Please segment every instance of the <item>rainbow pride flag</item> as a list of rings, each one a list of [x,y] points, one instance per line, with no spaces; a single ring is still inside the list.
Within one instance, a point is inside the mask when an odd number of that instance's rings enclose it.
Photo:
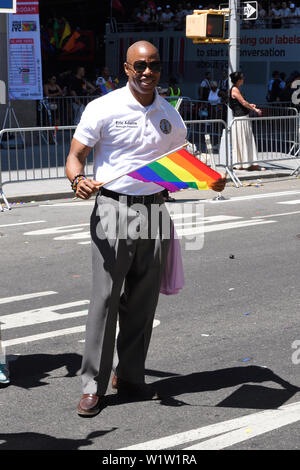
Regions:
[[[202,190],[210,189],[212,183],[221,178],[221,175],[200,161],[186,150],[180,149],[149,163],[146,165],[132,172],[128,173],[129,176],[144,182],[153,182],[165,188],[170,192],[175,192],[182,189],[192,188]]]

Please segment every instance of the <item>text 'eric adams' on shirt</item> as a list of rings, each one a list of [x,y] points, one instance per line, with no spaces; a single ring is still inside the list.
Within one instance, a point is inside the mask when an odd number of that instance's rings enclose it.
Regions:
[[[179,113],[163,98],[155,91],[155,99],[150,106],[144,107],[136,100],[128,86],[118,89],[91,102],[87,105],[73,137],[83,144],[94,148],[94,179],[100,182],[108,181],[118,175],[125,174],[146,163],[184,144],[187,132],[186,127]],[[151,194],[161,191],[162,187],[154,183],[146,183],[127,176],[123,176],[104,186],[111,190],[129,195],[144,195]]]

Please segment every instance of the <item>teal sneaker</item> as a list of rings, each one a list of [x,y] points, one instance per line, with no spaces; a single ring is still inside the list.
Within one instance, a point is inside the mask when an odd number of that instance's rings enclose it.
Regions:
[[[8,368],[7,368],[6,364],[0,363],[0,384],[6,384],[10,383]]]

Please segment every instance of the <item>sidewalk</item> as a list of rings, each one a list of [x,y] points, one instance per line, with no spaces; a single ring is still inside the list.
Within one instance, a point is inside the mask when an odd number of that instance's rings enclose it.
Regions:
[[[66,178],[53,179],[29,181],[4,184],[3,191],[8,201],[12,203],[21,202],[41,201],[57,199],[74,198],[74,194],[71,189],[69,180]],[[269,178],[288,178],[293,169],[297,168],[300,164],[298,160],[279,161],[274,168],[264,163],[264,167],[268,167],[266,171],[236,171],[235,173],[242,182],[249,183],[253,182],[258,183],[263,180]],[[172,197],[182,199],[184,192],[175,193]],[[193,197],[197,197],[197,193],[203,199],[203,192],[193,191]],[[224,174],[224,167],[217,167],[217,171]],[[227,185],[233,184],[230,178],[227,178]],[[186,197],[191,197],[191,190],[186,193]],[[0,203],[4,202],[0,198]]]

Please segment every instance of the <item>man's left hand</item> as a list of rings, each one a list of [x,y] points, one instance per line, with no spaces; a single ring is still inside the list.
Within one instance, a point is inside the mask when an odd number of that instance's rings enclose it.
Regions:
[[[211,189],[217,192],[222,192],[226,184],[226,174],[222,174],[222,177],[217,180],[213,183],[211,184],[210,189]]]

